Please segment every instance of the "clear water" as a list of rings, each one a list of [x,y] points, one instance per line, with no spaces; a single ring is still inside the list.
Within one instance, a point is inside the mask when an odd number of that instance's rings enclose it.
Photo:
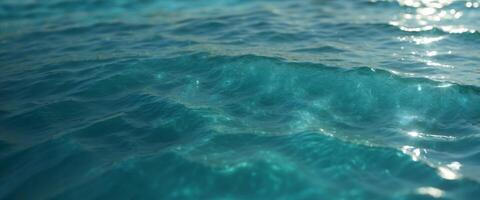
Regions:
[[[337,1],[253,1],[219,0],[215,1],[143,0],[100,1],[96,0],[2,0],[0,7],[0,199],[55,199],[370,199],[477,199],[480,193],[480,2],[443,0]]]

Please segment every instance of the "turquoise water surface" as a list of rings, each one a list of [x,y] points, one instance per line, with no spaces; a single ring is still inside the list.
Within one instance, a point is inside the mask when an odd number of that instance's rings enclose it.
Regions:
[[[197,1],[175,0],[125,0],[111,1],[89,0],[1,0],[0,6],[0,200],[170,199],[457,199],[474,200],[480,198],[480,1],[426,0],[335,0],[286,0],[282,1],[212,0]]]

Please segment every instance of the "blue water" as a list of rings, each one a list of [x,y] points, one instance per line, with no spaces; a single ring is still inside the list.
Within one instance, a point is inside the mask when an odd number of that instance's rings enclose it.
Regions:
[[[0,4],[0,198],[5,200],[168,199],[479,199],[480,189],[480,1],[423,0],[323,1],[317,0],[265,1],[227,0],[194,1],[178,0],[127,0],[109,1],[87,0],[2,0]]]

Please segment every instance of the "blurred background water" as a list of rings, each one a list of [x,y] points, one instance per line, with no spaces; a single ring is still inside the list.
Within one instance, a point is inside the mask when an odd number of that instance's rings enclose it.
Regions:
[[[0,7],[0,199],[293,199],[477,199],[480,192],[480,1],[422,0],[323,1],[319,0],[289,1],[206,0],[202,1],[170,0],[125,0],[111,1],[89,0],[2,0]]]

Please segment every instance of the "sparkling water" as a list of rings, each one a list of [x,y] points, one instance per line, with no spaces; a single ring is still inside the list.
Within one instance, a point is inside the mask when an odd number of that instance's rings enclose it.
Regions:
[[[480,1],[426,0],[334,0],[288,0],[282,1],[212,0],[208,1],[164,0],[125,0],[111,1],[89,0],[1,0],[0,5],[0,199],[10,200],[163,199],[478,199],[480,195]]]

